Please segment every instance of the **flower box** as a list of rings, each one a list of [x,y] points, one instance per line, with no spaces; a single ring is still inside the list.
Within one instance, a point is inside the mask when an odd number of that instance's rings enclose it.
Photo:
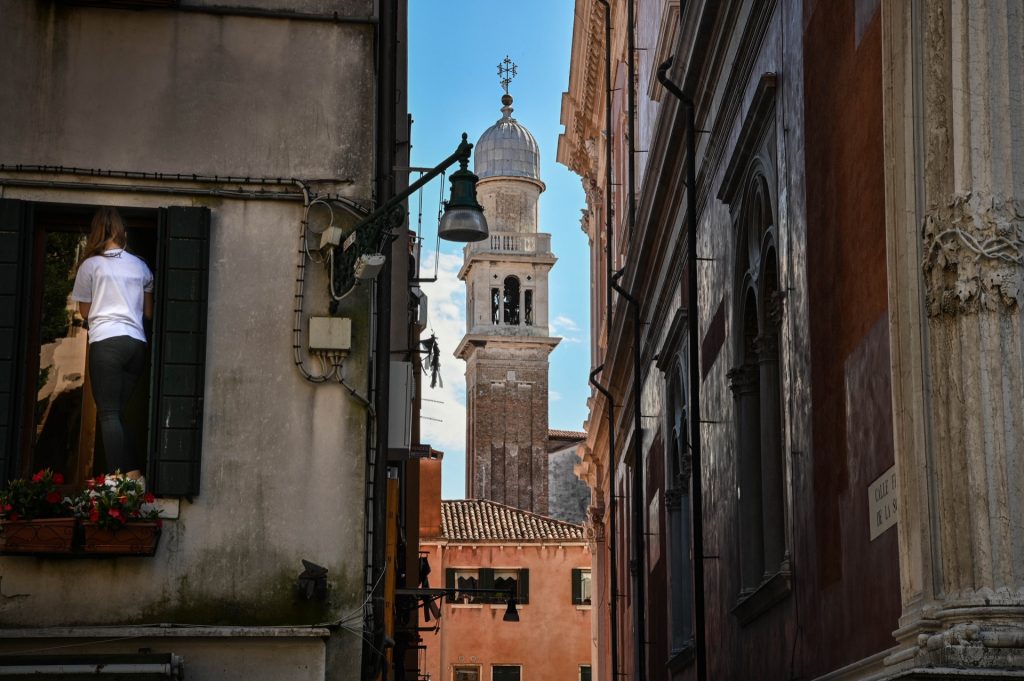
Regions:
[[[73,518],[48,518],[29,520],[6,520],[0,523],[0,551],[6,554],[71,554],[77,521]]]
[[[82,521],[83,537],[82,552],[88,554],[154,556],[161,532],[161,523],[157,521],[145,521],[129,522],[117,529],[105,529],[90,521]]]

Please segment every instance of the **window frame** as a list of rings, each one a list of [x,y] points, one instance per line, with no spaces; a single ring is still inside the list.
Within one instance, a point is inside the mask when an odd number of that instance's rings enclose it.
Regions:
[[[146,458],[147,487],[161,497],[191,497],[198,494],[201,460],[209,259],[210,209],[179,206],[148,208],[118,207],[125,214],[153,212],[156,226],[155,300],[150,345],[151,358],[148,450]],[[23,466],[26,449],[26,410],[30,409],[28,387],[38,379],[29,375],[28,353],[40,351],[34,342],[30,348],[33,321],[30,310],[37,273],[30,254],[44,224],[35,218],[52,210],[92,214],[95,204],[0,199],[0,245],[5,245],[0,256],[0,489]]]

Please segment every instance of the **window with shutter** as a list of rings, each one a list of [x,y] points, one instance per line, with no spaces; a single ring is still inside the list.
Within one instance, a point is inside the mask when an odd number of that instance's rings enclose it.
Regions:
[[[102,440],[98,435],[87,367],[88,345],[80,314],[69,296],[83,240],[97,206],[0,200],[0,486],[12,477],[24,477],[39,468],[50,467],[64,475],[69,487],[84,485],[84,478],[107,471]],[[155,327],[145,329],[151,345],[147,368],[124,412],[138,452],[148,451],[146,474],[149,488],[159,494],[188,496],[198,493],[202,400],[205,351],[209,210],[202,208],[121,209],[128,233],[128,251],[146,261],[154,275]]]

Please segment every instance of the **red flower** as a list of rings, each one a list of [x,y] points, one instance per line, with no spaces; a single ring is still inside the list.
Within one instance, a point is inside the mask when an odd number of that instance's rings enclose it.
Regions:
[[[52,504],[56,504],[60,502],[61,498],[60,494],[56,491],[52,491],[47,494],[45,498],[47,503]]]
[[[101,474],[95,478],[95,483],[97,486],[101,486],[105,484],[106,480],[105,474]]]
[[[3,510],[9,512],[13,510],[13,505],[9,503],[6,503],[3,508]]]
[[[156,500],[155,495],[151,492],[147,492],[143,498],[144,502],[148,504],[153,504]]]
[[[111,509],[107,512],[109,516],[115,519],[117,519],[121,518],[121,513],[119,510],[115,509]]]
[[[13,521],[17,521],[20,517],[19,514],[15,513],[10,513],[8,517],[9,520]]]
[[[92,522],[97,522],[99,519],[99,513],[98,509],[94,506],[90,511],[89,516],[89,520]]]
[[[127,504],[128,500],[128,498],[126,495],[122,495],[118,497],[118,502],[122,504]]]
[[[34,482],[40,482],[43,478],[46,471],[40,470],[32,476],[31,481]]]
[[[88,489],[93,489],[96,485],[96,483],[94,479],[88,479],[87,484]]]
[[[55,473],[52,478],[53,483],[59,485],[64,484],[65,480],[64,476],[60,473]]]

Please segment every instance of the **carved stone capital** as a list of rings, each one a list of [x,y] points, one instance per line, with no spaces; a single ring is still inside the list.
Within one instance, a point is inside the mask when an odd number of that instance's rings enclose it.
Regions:
[[[681,508],[684,495],[683,490],[676,488],[672,488],[665,491],[665,505],[667,511],[675,511]]]
[[[780,327],[784,312],[784,305],[786,294],[784,291],[774,291],[767,296],[765,306],[765,320],[767,325],[774,329]]]
[[[931,208],[925,215],[923,230],[923,271],[926,290],[927,313],[931,317],[976,313],[982,311],[1007,313],[1018,309],[1024,288],[1024,201],[1017,199],[1008,200],[974,193],[955,197],[948,205]]]
[[[752,392],[756,387],[759,374],[757,366],[753,364],[748,363],[732,369],[726,374],[730,382],[730,388],[736,397]]]

